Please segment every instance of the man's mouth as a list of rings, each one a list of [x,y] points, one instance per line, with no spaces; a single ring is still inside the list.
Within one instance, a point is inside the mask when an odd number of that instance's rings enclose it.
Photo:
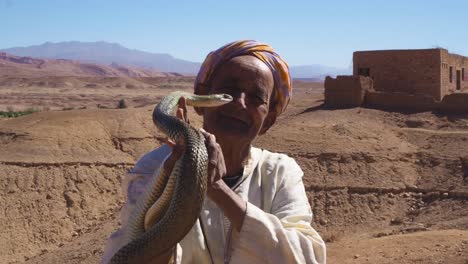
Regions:
[[[239,116],[234,115],[230,114],[227,114],[221,113],[221,117],[226,119],[227,120],[231,120],[235,122],[240,122],[244,124],[245,125],[249,125],[249,122],[245,119]]]

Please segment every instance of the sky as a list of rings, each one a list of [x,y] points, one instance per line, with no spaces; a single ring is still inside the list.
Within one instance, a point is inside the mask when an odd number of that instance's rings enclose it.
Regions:
[[[145,0],[0,0],[0,48],[36,45],[46,42],[77,41],[89,42],[102,41],[118,43],[128,48],[157,53],[167,53],[177,58],[202,63],[207,53],[231,41],[242,39],[253,39],[270,44],[291,66],[319,64],[347,69],[352,63],[352,52],[358,50],[445,48],[450,52],[468,56],[468,1],[464,0],[386,0],[363,1],[357,0],[342,1],[286,0],[279,1],[243,0],[230,1],[214,0],[175,0],[169,1]]]

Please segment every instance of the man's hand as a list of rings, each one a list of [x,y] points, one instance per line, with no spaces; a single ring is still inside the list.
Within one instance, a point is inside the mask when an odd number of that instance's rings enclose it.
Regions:
[[[226,174],[226,168],[223,155],[222,150],[220,146],[216,141],[215,135],[209,133],[202,129],[199,129],[205,138],[205,144],[207,149],[208,155],[208,195],[210,195],[211,190],[211,186],[215,183],[221,180]],[[172,142],[171,140],[158,138],[159,140],[169,145],[172,149],[171,155],[164,164],[164,168],[171,171],[175,163],[180,157],[184,151],[185,147],[180,144]],[[179,101],[178,107],[176,112],[176,116],[180,119],[188,123],[189,123],[188,118],[187,111],[186,102],[185,98],[181,97]]]
[[[208,188],[207,193],[210,198],[212,198],[213,188],[218,188],[218,184],[225,183],[221,180],[226,174],[226,168],[223,154],[222,150],[220,146],[216,141],[215,135],[209,133],[202,129],[199,129],[205,138],[205,144],[207,149],[208,155]]]
[[[205,142],[208,153],[208,187],[207,194],[210,199],[217,204],[217,205],[229,219],[233,227],[234,227],[239,231],[241,230],[246,211],[247,204],[243,199],[227,186],[222,179],[226,174],[226,166],[222,150],[220,146],[216,141],[215,136],[202,129],[200,130],[205,137]]]
[[[223,153],[221,147],[216,141],[215,136],[201,129],[201,132],[205,138],[205,144],[207,148],[208,156],[208,185],[207,194],[210,199],[217,204],[217,205],[230,220],[233,226],[240,232],[246,211],[246,202],[226,185],[222,179],[226,174],[226,167]],[[185,146],[171,141],[167,139],[163,140],[162,140],[172,148],[172,152],[169,158],[165,161],[164,166],[165,169],[170,170],[174,167],[175,163],[181,156],[185,148]],[[188,118],[185,98],[182,97],[179,101],[179,105],[175,115],[182,120],[189,123]]]

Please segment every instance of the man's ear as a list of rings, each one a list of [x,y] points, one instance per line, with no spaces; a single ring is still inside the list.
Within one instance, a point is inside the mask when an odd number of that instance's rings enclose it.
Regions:
[[[270,111],[267,115],[267,116],[264,121],[261,129],[259,135],[263,135],[264,134],[268,131],[275,122],[276,120],[277,115],[276,112],[272,111]]]

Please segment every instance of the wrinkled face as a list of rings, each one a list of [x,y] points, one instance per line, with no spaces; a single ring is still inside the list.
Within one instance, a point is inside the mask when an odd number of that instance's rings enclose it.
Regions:
[[[221,141],[227,142],[232,141],[232,144],[245,143],[251,143],[257,135],[265,133],[270,126],[274,123],[276,114],[269,112],[270,100],[274,85],[274,80],[270,69],[260,60],[252,56],[240,56],[232,59],[222,65],[217,69],[212,78],[210,84],[203,93],[226,93],[232,96],[234,100],[226,105],[214,108],[204,108],[199,111],[204,117],[204,129],[213,134]]]

